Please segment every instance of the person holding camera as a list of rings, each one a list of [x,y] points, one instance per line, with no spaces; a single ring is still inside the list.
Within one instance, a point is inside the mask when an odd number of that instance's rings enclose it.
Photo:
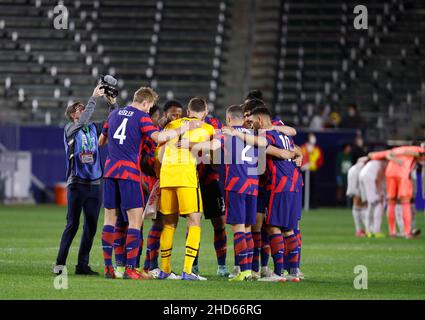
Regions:
[[[75,270],[75,274],[90,275],[99,275],[94,271],[89,267],[89,255],[97,227],[98,218],[102,201],[100,185],[103,173],[98,143],[98,139],[101,133],[104,121],[97,123],[90,121],[95,110],[97,99],[105,95],[111,105],[110,110],[117,108],[115,95],[111,96],[107,86],[102,82],[94,90],[86,106],[80,102],[73,103],[66,108],[65,115],[69,120],[64,129],[64,140],[67,164],[67,222],[62,237],[53,273],[60,274],[65,266],[71,244],[78,230],[81,211],[84,211],[84,227],[78,255],[78,263]]]

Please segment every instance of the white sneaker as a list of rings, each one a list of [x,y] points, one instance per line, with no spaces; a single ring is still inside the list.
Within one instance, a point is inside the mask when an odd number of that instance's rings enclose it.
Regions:
[[[272,275],[268,277],[262,277],[257,281],[270,282],[285,282],[287,281],[286,277],[283,277],[278,275],[274,273],[272,273]]]
[[[197,276],[199,280],[204,281],[208,280],[207,279],[207,278],[202,276],[198,274]]]
[[[240,266],[234,266],[234,267],[231,274],[229,275],[229,279],[232,279],[239,275],[241,271],[240,268]]]
[[[170,280],[181,280],[181,276],[176,274],[173,272],[171,272],[171,273],[167,279]]]
[[[289,274],[284,277],[289,281],[294,282],[300,282],[301,280],[298,274]]]
[[[158,268],[151,270],[148,272],[154,279],[158,278],[159,272],[162,271]]]
[[[304,279],[304,275],[302,271],[298,269],[298,273],[296,274],[302,281]]]
[[[265,267],[261,267],[261,278],[265,278],[270,277],[274,274],[273,271],[269,270],[267,266]]]

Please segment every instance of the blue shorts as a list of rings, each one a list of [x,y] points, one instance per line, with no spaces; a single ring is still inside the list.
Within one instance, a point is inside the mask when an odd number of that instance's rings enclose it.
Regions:
[[[257,196],[245,194],[240,194],[236,192],[226,191],[225,202],[226,200],[226,224],[238,224],[255,225],[256,221],[257,203]]]
[[[267,210],[269,198],[270,198],[270,192],[268,191],[259,191],[258,195],[257,204],[257,213],[260,213],[265,214]]]
[[[287,229],[296,229],[298,226],[298,222],[301,215],[300,195],[296,192],[281,192],[279,193],[271,193],[266,218],[266,224]]]
[[[302,192],[295,192],[294,199],[294,205],[293,203],[294,209],[298,214],[298,220],[301,220],[302,212]]]
[[[105,178],[104,181],[104,207],[108,209],[113,209],[120,208],[125,211],[129,209],[138,208],[144,207],[144,199],[141,184],[135,181],[119,179]]]

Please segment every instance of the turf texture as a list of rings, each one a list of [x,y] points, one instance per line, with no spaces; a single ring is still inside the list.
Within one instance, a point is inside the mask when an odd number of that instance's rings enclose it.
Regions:
[[[425,299],[425,236],[413,240],[395,239],[355,238],[354,234],[351,210],[347,209],[324,208],[304,213],[301,225],[303,238],[302,269],[305,275],[305,280],[299,283],[268,283],[253,281],[248,282],[230,283],[225,279],[216,276],[216,262],[213,244],[213,230],[209,221],[202,220],[202,231],[200,265],[201,274],[209,280],[194,282],[152,280],[148,281],[108,280],[101,277],[75,276],[74,271],[83,221],[71,248],[68,260],[68,290],[58,290],[54,288],[54,276],[51,272],[64,226],[66,209],[62,207],[50,206],[0,206],[0,299],[170,299],[284,299]],[[178,273],[182,270],[184,250],[185,220],[182,219],[175,236],[172,260],[172,269]],[[90,264],[92,268],[102,273],[103,263],[100,237],[103,218],[101,213],[98,230],[92,251]],[[367,289],[357,290],[353,283],[357,275],[353,270],[358,264],[367,267]],[[233,242],[231,233],[228,228],[228,246],[227,265],[231,270],[233,262]],[[423,212],[417,212],[417,226],[425,230],[425,220]],[[145,223],[145,240],[151,223],[148,219]],[[382,230],[387,231],[385,219]]]

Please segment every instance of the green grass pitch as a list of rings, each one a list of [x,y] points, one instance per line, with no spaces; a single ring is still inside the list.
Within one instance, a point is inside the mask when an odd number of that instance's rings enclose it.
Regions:
[[[305,280],[299,283],[270,283],[254,282],[230,283],[226,280],[216,276],[216,263],[212,240],[214,235],[209,221],[203,221],[200,263],[201,274],[208,277],[208,281],[194,282],[152,280],[148,281],[108,280],[101,277],[74,276],[74,270],[81,231],[77,235],[71,248],[68,262],[69,274],[67,290],[56,290],[53,285],[54,277],[51,272],[57,251],[61,234],[65,223],[66,208],[51,206],[22,206],[10,207],[0,206],[0,299],[284,299],[425,299],[425,237],[415,240],[395,239],[362,239],[354,237],[353,225],[350,209],[322,209],[304,213],[302,224],[303,240],[302,269],[305,274]],[[181,223],[176,234],[171,267],[177,272],[182,271],[185,229],[184,223]],[[102,215],[99,220],[99,226],[91,256],[91,266],[102,273],[102,257],[100,235]],[[365,265],[368,271],[368,290],[356,290],[353,285],[355,274],[353,270],[356,265]],[[228,267],[233,265],[233,243],[231,234],[228,233]],[[418,227],[425,229],[424,213],[419,212],[417,218]],[[145,238],[151,222],[145,221]]]

